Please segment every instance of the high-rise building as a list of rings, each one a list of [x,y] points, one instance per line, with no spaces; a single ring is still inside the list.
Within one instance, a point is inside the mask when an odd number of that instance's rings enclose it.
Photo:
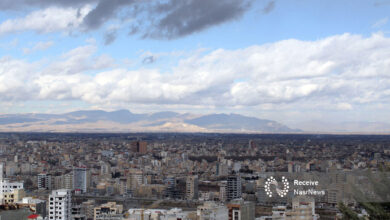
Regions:
[[[239,199],[242,195],[242,186],[241,179],[240,175],[229,175],[227,179],[227,188],[226,192],[227,196],[227,200]]]
[[[63,188],[72,190],[73,188],[73,173],[68,173],[62,176],[63,186],[62,186]]]
[[[102,164],[101,162],[101,166],[100,173],[102,176],[107,175],[111,175],[111,165],[108,163],[103,162]]]
[[[54,190],[49,196],[49,220],[71,220],[71,191],[67,189],[61,189],[59,190]]]
[[[147,142],[143,141],[135,141],[137,142],[133,142],[132,145],[133,151],[141,154],[146,154],[147,152]]]
[[[117,183],[119,191],[120,194],[123,195],[127,194],[127,178],[121,177],[123,178],[116,179],[118,180]]]
[[[189,199],[198,199],[198,176],[196,175],[192,176],[188,176],[186,180],[186,198]]]
[[[140,186],[144,183],[144,176],[142,170],[135,169],[131,169],[129,173],[130,178],[129,179],[130,183],[130,187],[129,188],[133,190],[137,189]]]
[[[64,176],[62,175],[58,175],[60,176],[52,176],[52,189],[56,190],[57,189],[61,189],[65,188],[64,185]]]
[[[176,180],[174,176],[170,176],[168,177],[164,180],[165,186],[166,184],[165,196],[171,198],[173,198],[175,193],[176,187]]]
[[[227,176],[229,173],[229,169],[227,164],[220,162],[219,161],[216,165],[216,175],[219,176]]]
[[[219,190],[220,188],[219,195],[219,199],[221,202],[225,202],[227,199],[227,182],[225,181],[221,181]]]
[[[51,190],[52,188],[52,176],[50,174],[42,173],[40,174],[38,174],[37,181],[37,183],[38,189],[45,190]]]
[[[87,168],[85,167],[74,167],[73,170],[73,189],[82,193],[86,193],[87,192],[88,184],[88,180]]]

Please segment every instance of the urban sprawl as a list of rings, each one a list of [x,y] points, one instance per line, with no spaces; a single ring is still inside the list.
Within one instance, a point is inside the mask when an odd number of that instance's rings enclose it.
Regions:
[[[87,134],[45,133],[0,133],[0,216],[9,212],[28,210],[27,216],[19,219],[66,220],[239,220],[294,219],[342,219],[346,212],[350,212],[362,219],[372,219],[370,207],[389,201],[390,137],[377,135],[297,135],[281,134],[277,135],[178,133]],[[383,210],[388,213],[388,206],[384,205]]]

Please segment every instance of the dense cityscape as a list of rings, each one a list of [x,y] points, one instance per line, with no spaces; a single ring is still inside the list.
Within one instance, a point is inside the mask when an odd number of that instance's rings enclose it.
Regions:
[[[389,211],[388,201],[390,197],[389,181],[390,159],[390,137],[377,135],[282,135],[175,133],[90,134],[44,133],[1,133],[0,138],[0,167],[2,176],[0,197],[2,203],[0,216],[9,213],[35,219],[85,220],[90,219],[99,220],[186,219],[190,220],[233,219],[249,220],[260,219],[342,219],[345,213],[352,212],[362,218],[368,218],[380,209],[385,213]],[[282,178],[286,179],[284,187],[285,194],[280,193]],[[366,203],[373,204],[381,204],[374,209],[367,207]]]

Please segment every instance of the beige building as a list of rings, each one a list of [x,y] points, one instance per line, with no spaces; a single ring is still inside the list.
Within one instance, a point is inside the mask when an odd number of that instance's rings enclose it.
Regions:
[[[13,203],[19,201],[22,193],[24,193],[24,191],[16,191],[19,190],[23,190],[24,187],[22,182],[12,182],[8,179],[1,179],[0,177],[0,204],[7,203]],[[2,168],[0,165],[0,173],[4,174],[3,173]]]
[[[123,216],[123,205],[116,204],[116,202],[108,202],[108,203],[100,205],[99,207],[95,207],[94,210],[94,220],[121,220]]]
[[[3,193],[3,204],[12,204],[22,200],[25,196],[25,191],[22,189],[16,189],[11,192],[7,192]]]
[[[72,173],[68,173],[68,174],[63,175],[63,184],[62,188],[67,189],[68,189],[72,190],[73,188],[73,175]]]

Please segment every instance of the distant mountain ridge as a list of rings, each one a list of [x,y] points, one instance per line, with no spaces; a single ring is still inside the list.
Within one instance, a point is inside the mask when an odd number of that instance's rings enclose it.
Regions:
[[[262,119],[235,114],[216,114],[200,115],[182,114],[168,111],[149,114],[136,114],[124,109],[115,111],[89,110],[76,111],[62,114],[35,114],[31,113],[25,114],[6,114],[0,115],[0,131],[57,132],[72,132],[70,131],[83,132],[103,131],[112,132],[134,132],[138,131],[163,132],[228,132],[271,133],[283,133],[300,132],[300,130],[290,128],[282,124],[275,121]]]
[[[211,114],[188,120],[186,120],[187,123],[194,124],[198,126],[205,127],[211,129],[225,129],[227,128],[235,130],[261,130],[267,127],[267,132],[290,132],[294,131],[286,126],[274,121],[261,119],[239,115],[240,114]]]

